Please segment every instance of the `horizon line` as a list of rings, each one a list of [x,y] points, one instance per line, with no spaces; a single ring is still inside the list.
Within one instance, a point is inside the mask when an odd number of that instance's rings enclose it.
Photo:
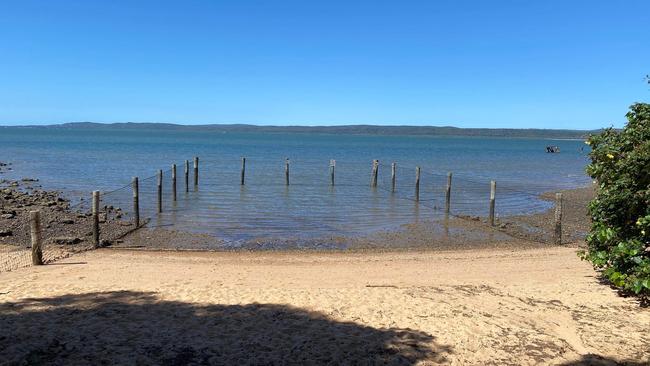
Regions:
[[[136,122],[132,121],[124,122],[104,122],[82,121],[71,121],[69,122],[64,122],[44,124],[24,124],[10,125],[0,124],[0,127],[62,127],[68,125],[102,125],[106,126],[117,125],[163,125],[183,127],[214,127],[218,126],[229,127],[237,126],[269,128],[335,128],[358,127],[400,128],[431,128],[448,129],[471,130],[528,130],[551,131],[572,131],[587,132],[603,130],[607,127],[591,129],[544,128],[532,127],[521,128],[505,127],[459,127],[451,125],[419,125],[397,124],[392,125],[366,124],[351,124],[329,125],[306,125],[297,124],[285,125],[265,124],[243,123],[214,123],[192,124],[165,122]]]

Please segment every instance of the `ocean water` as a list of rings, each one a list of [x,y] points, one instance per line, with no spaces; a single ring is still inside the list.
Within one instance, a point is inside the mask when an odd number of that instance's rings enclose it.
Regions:
[[[133,176],[140,178],[142,216],[152,218],[150,225],[210,234],[234,245],[248,240],[294,238],[313,238],[344,235],[362,235],[416,221],[438,219],[442,212],[447,173],[452,172],[452,214],[486,215],[491,179],[497,182],[497,216],[536,213],[553,205],[536,197],[542,192],[581,187],[591,182],[584,172],[587,160],[583,141],[509,138],[298,134],[226,133],[160,130],[124,130],[108,127],[98,130],[75,128],[0,128],[0,161],[11,162],[13,170],[0,174],[0,179],[39,178],[43,188],[58,190],[83,208],[93,190],[103,191],[103,204],[121,207],[129,212],[132,200],[130,183]],[[195,156],[200,157],[200,176],[198,190],[193,187],[191,169],[189,192],[185,192],[183,164]],[[156,172],[163,169],[163,214],[156,213]],[[172,202],[170,167],[174,163],[178,165],[177,202]],[[372,159],[380,160],[378,188],[370,188]],[[415,202],[415,166],[421,167],[420,200]],[[241,159],[246,156],[246,185],[240,186]],[[391,162],[397,163],[395,192],[391,192]],[[336,159],[334,187],[330,183],[330,159]],[[546,145],[559,145],[561,154],[549,154],[545,152]],[[290,160],[290,186],[285,185],[285,161]]]

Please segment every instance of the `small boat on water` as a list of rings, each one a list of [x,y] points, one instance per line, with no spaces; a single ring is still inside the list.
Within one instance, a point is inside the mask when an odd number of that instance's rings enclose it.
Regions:
[[[546,148],[546,152],[549,153],[558,153],[560,152],[560,148],[557,146],[547,146]]]

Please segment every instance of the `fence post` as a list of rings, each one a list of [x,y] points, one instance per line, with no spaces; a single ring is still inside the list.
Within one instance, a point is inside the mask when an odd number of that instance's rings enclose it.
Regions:
[[[335,184],[335,171],[336,161],[333,159],[331,159],[330,162],[330,171],[331,185],[334,186]]]
[[[133,193],[133,208],[134,214],[135,228],[139,227],[140,223],[139,201],[139,182],[138,177],[133,177],[132,185]]]
[[[159,169],[158,173],[157,190],[157,207],[158,213],[162,213],[162,193],[163,175],[163,171]]]
[[[288,186],[289,186],[290,182],[289,177],[289,166],[290,162],[288,158],[286,158],[285,163],[285,185]]]
[[[496,186],[496,182],[491,180],[490,185],[490,191],[489,212],[489,222],[491,226],[494,226],[495,220],[495,204]]]
[[[184,174],[185,182],[185,191],[186,193],[189,192],[189,160],[185,160]]]
[[[247,158],[243,157],[241,159],[241,185],[245,185],[245,177],[246,163],[246,159]]]
[[[42,252],[41,232],[40,217],[40,211],[30,211],[29,217],[30,217],[31,240],[32,250],[31,257],[32,255],[32,265],[43,265]]]
[[[391,192],[393,192],[394,194],[396,187],[396,164],[394,161],[391,165]]]
[[[416,171],[415,188],[415,200],[418,201],[419,201],[420,186],[420,177],[421,169],[418,165],[418,167],[416,167]]]
[[[450,213],[450,202],[451,196],[452,176],[452,172],[448,172],[447,178],[447,182],[445,196],[445,214],[449,215]]]
[[[95,248],[98,248],[100,243],[100,238],[99,215],[100,191],[92,191],[92,208],[93,230],[93,243]]]
[[[372,166],[371,183],[371,187],[377,187],[378,168],[379,164],[379,160],[373,160]]]
[[[171,171],[172,177],[172,197],[174,202],[177,201],[177,174],[176,164],[172,164],[172,173]]]
[[[562,222],[563,206],[563,202],[562,193],[556,193],[555,217],[555,225],[554,240],[555,244],[562,244]]]
[[[196,157],[194,159],[194,182],[195,190],[198,186],[199,178],[199,159],[200,158]]]

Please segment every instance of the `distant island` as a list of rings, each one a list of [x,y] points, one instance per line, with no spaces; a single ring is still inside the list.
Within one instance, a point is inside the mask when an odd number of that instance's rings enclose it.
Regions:
[[[245,124],[223,124],[185,125],[165,123],[105,123],[83,122],[74,122],[61,124],[40,126],[14,126],[16,127],[70,129],[127,129],[140,130],[145,129],[189,131],[200,131],[234,133],[303,133],[326,134],[371,135],[455,136],[500,137],[556,138],[561,139],[581,139],[601,130],[534,129],[486,128],[462,128],[447,126],[390,126],[366,125],[316,126],[264,126]]]

